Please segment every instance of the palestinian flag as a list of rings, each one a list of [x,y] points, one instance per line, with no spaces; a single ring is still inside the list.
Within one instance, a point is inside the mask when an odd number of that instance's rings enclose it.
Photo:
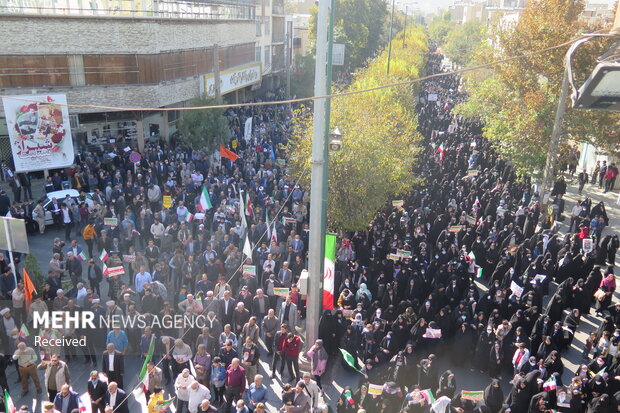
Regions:
[[[207,188],[203,185],[202,191],[199,202],[199,210],[203,212],[213,208]]]
[[[336,235],[332,234],[326,234],[325,247],[324,273],[323,288],[323,309],[334,309],[334,298],[335,290],[334,292],[335,285],[334,281],[335,273]]]
[[[431,389],[427,389],[420,392],[422,396],[426,400],[428,404],[430,404],[434,403],[436,399],[435,398]]]
[[[444,145],[445,144],[441,143],[437,150],[439,153],[440,158],[440,162],[443,162],[445,152],[444,149]]]
[[[191,214],[188,209],[185,216],[185,221],[189,223],[193,221],[194,217],[194,214]]]
[[[362,373],[356,366],[356,361],[352,355],[344,349],[341,348],[339,349],[346,364],[354,370],[362,374]]]
[[[554,376],[553,376],[543,383],[543,390],[545,391],[549,391],[554,390],[557,388],[557,384]]]
[[[6,389],[4,391],[4,398],[5,412],[8,413],[15,413],[17,410],[13,402],[11,397]]]
[[[100,257],[99,257],[102,262],[105,262],[108,258],[109,257],[107,252],[104,247],[100,253]]]
[[[86,261],[88,258],[87,254],[83,251],[81,251],[77,256],[76,258],[80,261]]]

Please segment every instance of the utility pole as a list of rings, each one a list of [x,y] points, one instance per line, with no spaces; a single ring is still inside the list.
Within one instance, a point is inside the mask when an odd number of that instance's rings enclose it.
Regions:
[[[406,40],[405,42],[406,36],[407,23],[408,11],[408,5],[405,5],[404,25],[403,34],[403,48],[407,47],[406,46]]]
[[[555,117],[554,124],[548,151],[544,171],[543,181],[539,193],[540,201],[543,208],[541,216],[546,218],[547,212],[545,198],[548,186],[550,186],[550,181],[552,180],[558,156],[558,150],[566,108],[566,103],[569,90],[569,71],[567,58],[565,58],[564,65],[564,73],[562,82],[561,91]]]
[[[314,103],[313,134],[311,163],[312,165],[310,202],[312,206],[310,210],[309,258],[308,267],[309,278],[308,287],[306,328],[307,332],[306,343],[308,348],[313,345],[318,336],[318,329],[322,306],[322,290],[324,261],[326,213],[323,206],[326,201],[326,188],[328,160],[326,156],[327,147],[326,138],[326,120],[327,98],[315,98]],[[314,96],[323,96],[327,95],[328,24],[330,0],[319,0],[317,22],[316,55]]]
[[[391,54],[392,46],[393,26],[394,17],[395,5],[395,0],[393,0],[392,3],[392,8],[390,24],[389,44],[388,49],[387,71],[388,76],[390,72],[390,66]]]

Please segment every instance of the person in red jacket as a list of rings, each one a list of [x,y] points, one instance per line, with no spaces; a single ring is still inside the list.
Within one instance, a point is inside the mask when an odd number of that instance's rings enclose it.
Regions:
[[[302,344],[301,338],[290,331],[287,336],[286,340],[284,344],[283,350],[285,358],[285,362],[287,366],[290,378],[290,382],[296,382],[301,379],[300,373],[298,359],[301,350]]]
[[[231,362],[230,366],[227,369],[226,386],[225,394],[227,406],[227,410],[230,411],[233,401],[235,402],[241,398],[245,390],[245,369],[240,366],[240,361],[238,358],[234,358]]]
[[[278,360],[280,363],[280,376],[282,376],[284,369],[285,358],[283,353],[285,344],[287,339],[288,331],[288,325],[285,323],[280,326],[280,331],[276,333],[274,338],[275,348],[272,364],[272,372],[271,379],[275,378],[275,374],[277,370]]]

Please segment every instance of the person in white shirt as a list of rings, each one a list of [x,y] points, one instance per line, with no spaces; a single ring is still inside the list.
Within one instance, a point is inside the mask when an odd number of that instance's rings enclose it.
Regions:
[[[210,399],[211,395],[209,389],[195,380],[190,385],[188,391],[189,394],[188,409],[190,413],[197,413],[199,407],[201,403],[204,399]]]
[[[192,383],[195,382],[195,378],[191,375],[189,369],[184,369],[180,375],[176,378],[174,386],[177,398],[177,402],[176,411],[179,413],[183,413],[183,407],[188,407],[189,397],[189,388]]]
[[[579,228],[579,224],[581,220],[579,216],[582,210],[581,203],[582,202],[578,200],[576,204],[573,207],[571,211],[571,221],[569,227],[568,232],[572,231],[577,232]]]

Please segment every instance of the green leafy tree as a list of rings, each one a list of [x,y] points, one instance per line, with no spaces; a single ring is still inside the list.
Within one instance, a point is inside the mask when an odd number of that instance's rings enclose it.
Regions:
[[[563,0],[541,0],[528,3],[516,26],[498,26],[493,33],[495,48],[483,41],[477,50],[471,54],[475,64],[520,57],[494,66],[490,69],[469,74],[466,79],[466,88],[469,94],[468,101],[456,107],[456,112],[471,117],[481,117],[486,123],[483,135],[522,172],[537,175],[541,173],[545,162],[559,96],[564,67],[563,60],[567,48],[560,48],[523,57],[524,53],[544,49],[573,39],[583,32],[597,28],[586,28],[578,19],[584,7],[583,1]],[[613,153],[617,152],[615,135],[620,117],[613,112],[575,110],[568,108],[563,125],[563,138],[578,142],[588,141]],[[597,40],[589,43],[579,51],[572,64],[578,79],[583,80],[591,70],[598,56],[611,45],[608,40]]]
[[[450,32],[456,23],[451,21],[451,15],[449,11],[443,13],[435,16],[431,21],[428,26],[428,31],[430,36],[436,43],[440,45],[444,44],[447,37]]]
[[[416,130],[417,122],[414,112],[416,89],[406,85],[369,92],[332,98],[331,127],[338,127],[343,134],[341,151],[330,154],[329,171],[328,223],[331,230],[342,230],[353,231],[365,229],[376,213],[386,202],[407,192],[415,180],[412,172],[418,152],[420,136]],[[413,26],[407,30],[406,47],[402,48],[402,32],[393,43],[390,75],[386,75],[387,51],[382,52],[367,68],[360,70],[346,90],[357,91],[380,85],[414,79],[420,76],[428,50],[427,39],[421,27]],[[306,109],[301,109],[297,115],[287,151],[290,163],[298,174],[310,166],[311,148],[313,132],[311,117]],[[305,174],[305,184],[309,184],[309,174]]]
[[[334,42],[345,44],[345,63],[344,70],[351,71],[363,66],[366,61],[374,55],[377,51],[387,40],[386,27],[389,31],[389,11],[387,5],[384,0],[334,0],[335,7]],[[314,7],[311,11],[310,30],[310,38],[314,43],[316,40],[316,22],[318,9]],[[394,30],[395,34],[399,30]]]
[[[475,49],[487,38],[485,28],[480,22],[472,21],[461,25],[455,25],[453,29],[445,36],[445,42],[442,46],[443,53],[459,66],[465,66],[472,60]]]
[[[218,148],[220,144],[227,144],[230,138],[230,131],[229,122],[224,113],[224,109],[205,109],[201,110],[184,111],[181,119],[179,128],[184,141],[195,149],[211,152]],[[207,106],[216,105],[215,99],[211,98],[205,99],[194,99],[191,103],[192,106]]]

